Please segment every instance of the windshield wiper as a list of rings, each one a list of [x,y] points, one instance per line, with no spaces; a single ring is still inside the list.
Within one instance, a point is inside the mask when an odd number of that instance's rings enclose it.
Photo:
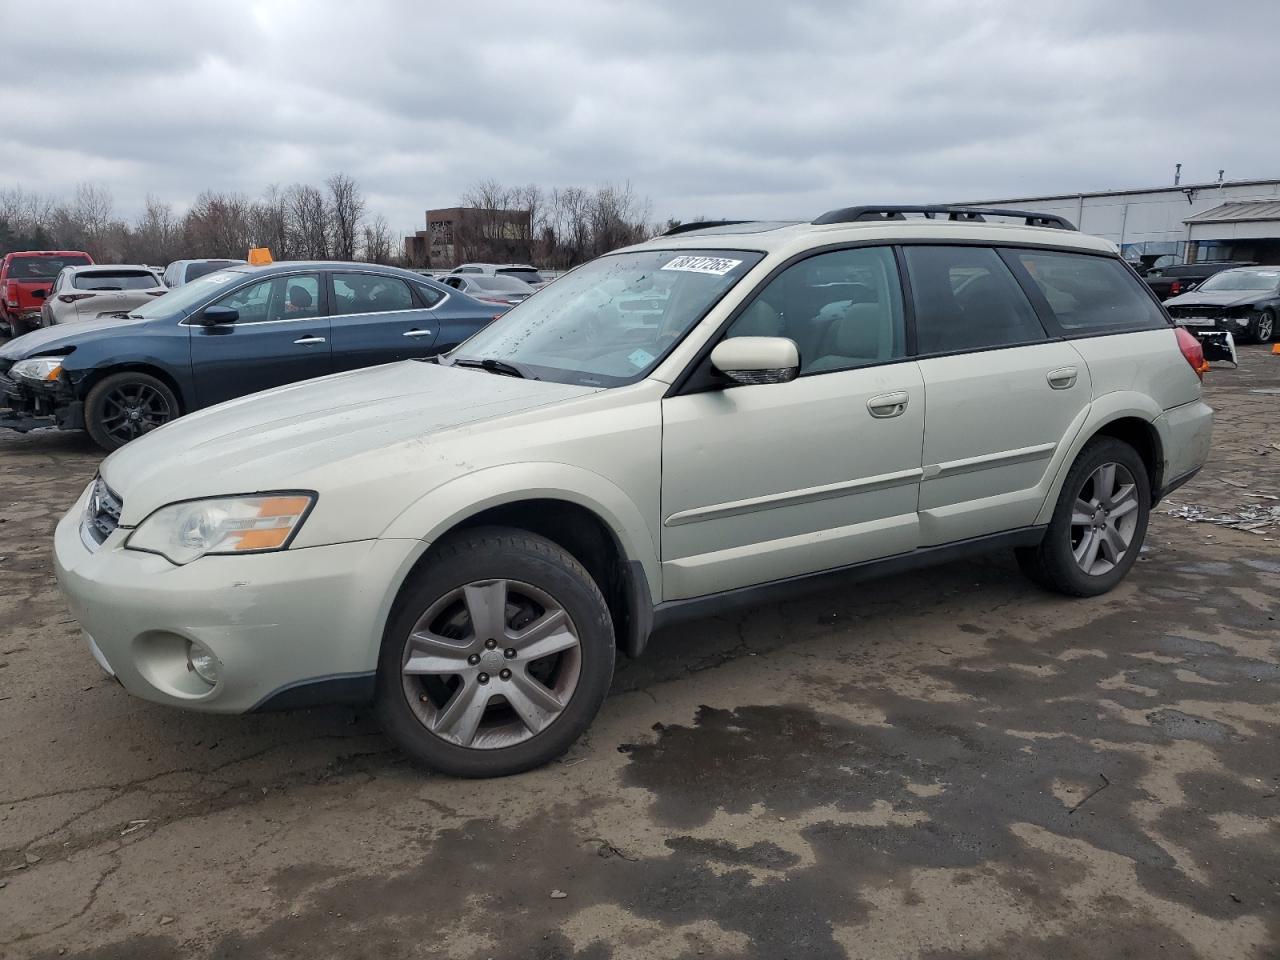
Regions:
[[[452,364],[458,366],[480,368],[492,373],[519,378],[531,378],[514,365],[492,358],[474,358],[465,357],[453,359]]]

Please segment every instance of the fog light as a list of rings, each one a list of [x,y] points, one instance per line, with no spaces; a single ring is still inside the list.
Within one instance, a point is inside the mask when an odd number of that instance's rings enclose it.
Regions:
[[[196,641],[189,641],[187,652],[187,668],[211,686],[216,685],[219,678],[222,665],[220,661],[208,648]]]

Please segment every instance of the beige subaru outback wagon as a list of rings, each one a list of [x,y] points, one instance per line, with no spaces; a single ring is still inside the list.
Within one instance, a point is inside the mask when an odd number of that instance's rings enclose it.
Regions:
[[[656,626],[818,584],[846,584],[976,552],[1012,548],[1026,574],[1046,588],[1085,598],[1112,589],[1135,563],[1154,502],[1195,473],[1208,456],[1212,412],[1201,400],[1202,353],[1106,241],[1080,234],[1056,216],[967,208],[851,207],[805,222],[693,223],[585,264],[538,292],[446,356],[343,373],[233,400],[172,422],[113,453],[56,530],[57,577],[99,663],[132,694],[179,707],[236,713],[337,701],[373,702],[387,732],[414,758],[453,775],[490,776],[520,772],[562,754],[604,703],[618,652],[637,657]]]

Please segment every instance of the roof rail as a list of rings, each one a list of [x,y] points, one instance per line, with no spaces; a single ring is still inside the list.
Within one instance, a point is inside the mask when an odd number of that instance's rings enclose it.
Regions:
[[[665,237],[707,228],[737,225],[754,222],[750,220],[704,220],[679,223],[660,235]]]
[[[1075,231],[1076,227],[1071,222],[1060,216],[1021,210],[947,205],[865,205],[844,208],[828,211],[811,222],[816,225],[870,221],[905,220],[908,213],[920,214],[929,220],[941,216],[951,221],[984,222],[987,216],[999,216],[1023,219],[1026,226],[1047,227]]]

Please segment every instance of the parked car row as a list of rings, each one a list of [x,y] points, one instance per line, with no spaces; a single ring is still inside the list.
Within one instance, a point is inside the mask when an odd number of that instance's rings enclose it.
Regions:
[[[1010,548],[1034,582],[1076,597],[1112,590],[1139,557],[1153,504],[1198,472],[1208,453],[1213,412],[1200,399],[1205,355],[1104,240],[1081,235],[1057,216],[966,208],[850,207],[801,223],[695,223],[587,263],[488,324],[493,307],[414,273],[358,265],[295,264],[221,270],[133,311],[132,319],[33,334],[0,350],[8,390],[43,403],[69,425],[83,420],[107,446],[140,436],[110,456],[55,531],[56,576],[99,664],[135,696],[188,709],[235,713],[337,701],[373,704],[385,730],[414,759],[457,776],[504,776],[560,756],[585,731],[607,696],[619,651],[639,656],[654,627],[820,584],[900,571],[995,548]],[[459,345],[432,363],[397,363],[244,393],[347,367]],[[154,423],[239,395],[141,437]]]
[[[429,357],[454,347],[506,310],[506,306],[482,302],[412,272],[366,264],[321,262],[232,267],[201,276],[168,293],[145,268],[70,267],[60,272],[51,307],[57,325],[21,336],[0,347],[0,405],[10,409],[0,416],[0,426],[28,430],[42,425],[85,430],[106,450],[115,448],[188,412],[279,385],[386,362]],[[99,322],[62,325],[74,309],[77,319],[95,318]],[[92,289],[98,283],[117,289]]]

